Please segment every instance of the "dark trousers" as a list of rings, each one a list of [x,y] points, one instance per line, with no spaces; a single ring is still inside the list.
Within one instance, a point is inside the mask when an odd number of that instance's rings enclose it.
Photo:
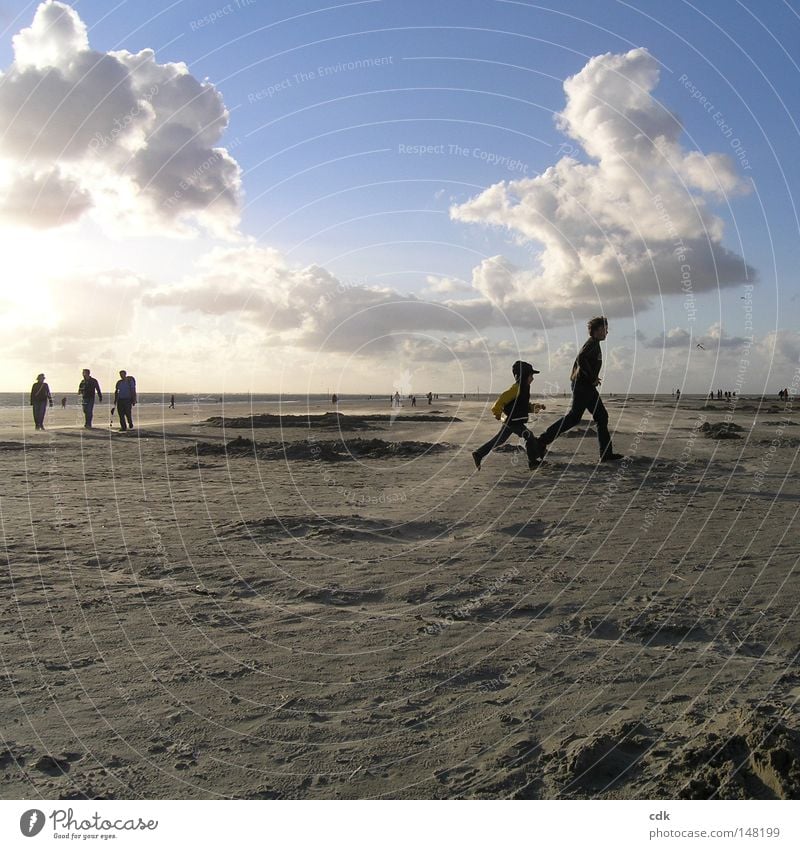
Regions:
[[[132,415],[132,400],[119,399],[117,402],[117,410],[121,429],[125,430],[129,428],[133,428]]]
[[[535,437],[532,432],[528,429],[526,421],[505,422],[497,434],[474,452],[481,460],[495,448],[506,442],[514,434],[524,439],[529,463],[535,462],[539,455],[538,445]]]
[[[33,406],[33,416],[36,429],[43,428],[43,424],[48,403],[45,399],[44,401],[34,401]]]
[[[82,401],[82,405],[85,421],[84,427],[91,427],[92,425],[94,401],[94,398],[88,399],[84,398]]]
[[[575,384],[573,388],[572,404],[570,409],[566,415],[554,423],[541,435],[540,440],[542,444],[547,445],[554,441],[558,436],[572,428],[580,422],[585,411],[590,411],[597,426],[597,430],[601,456],[613,451],[610,434],[608,428],[608,414],[596,388],[583,384]]]

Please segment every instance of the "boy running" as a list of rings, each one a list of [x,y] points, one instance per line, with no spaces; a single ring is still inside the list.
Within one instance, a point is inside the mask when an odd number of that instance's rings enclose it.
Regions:
[[[498,434],[471,453],[476,467],[480,471],[482,461],[493,449],[503,444],[513,435],[521,436],[525,442],[530,469],[535,469],[542,454],[535,436],[527,427],[529,412],[536,412],[536,405],[530,404],[530,387],[534,379],[534,375],[540,373],[529,363],[517,360],[512,367],[512,373],[516,382],[499,396],[492,408],[492,412],[495,418],[499,420],[504,412],[506,417]]]
[[[623,455],[614,453],[610,434],[608,428],[608,415],[597,389],[601,382],[599,375],[602,367],[602,355],[600,343],[606,339],[608,332],[608,320],[602,315],[589,320],[588,324],[589,338],[580,351],[574,363],[570,379],[572,384],[572,407],[566,415],[551,425],[537,440],[543,457],[547,446],[560,435],[578,424],[587,408],[591,413],[597,426],[601,462],[613,462],[622,459]]]

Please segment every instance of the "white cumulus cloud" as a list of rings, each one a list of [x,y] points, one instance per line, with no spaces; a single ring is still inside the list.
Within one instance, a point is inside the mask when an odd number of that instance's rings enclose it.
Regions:
[[[90,48],[86,28],[76,11],[64,3],[48,0],[38,6],[31,25],[13,37],[14,61],[0,76],[0,209],[5,220],[28,226],[49,227],[66,224],[91,211],[104,226],[187,236],[201,227],[218,236],[233,236],[239,221],[240,168],[228,151],[218,143],[228,124],[228,114],[220,94],[211,83],[197,81],[183,63],[158,64],[152,50],[98,52]]]
[[[484,261],[473,273],[473,284],[492,304],[525,320],[549,325],[572,320],[572,313],[626,315],[651,306],[658,297],[674,294],[699,293],[754,280],[756,272],[723,244],[723,222],[709,207],[713,201],[747,191],[750,185],[740,178],[730,157],[683,149],[681,122],[652,96],[660,75],[657,61],[643,48],[620,55],[608,54],[591,59],[579,73],[565,81],[566,106],[557,118],[559,127],[578,144],[565,146],[570,152],[539,176],[495,184],[466,202],[450,208],[452,219],[507,228],[520,243],[534,242],[540,246],[537,268],[519,269],[500,256]],[[579,145],[592,161],[581,163]]]
[[[441,331],[472,336],[475,328],[490,326],[498,321],[492,305],[483,299],[452,301],[430,301],[386,287],[369,286],[341,281],[321,266],[293,267],[276,250],[251,245],[244,247],[214,249],[200,260],[195,271],[178,283],[162,286],[146,292],[142,300],[147,307],[173,307],[183,312],[219,316],[232,316],[265,337],[270,344],[298,345],[310,350],[356,351],[368,345],[371,352],[394,349],[411,334]]]

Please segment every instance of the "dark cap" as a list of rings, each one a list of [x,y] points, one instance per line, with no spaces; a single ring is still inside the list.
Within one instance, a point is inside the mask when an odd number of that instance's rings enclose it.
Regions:
[[[540,372],[534,368],[530,363],[523,361],[515,361],[512,366],[512,375],[518,380],[522,377],[526,377],[535,374],[539,374]]]

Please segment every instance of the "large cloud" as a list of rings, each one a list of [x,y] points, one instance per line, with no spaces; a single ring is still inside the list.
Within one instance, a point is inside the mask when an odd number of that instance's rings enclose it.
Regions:
[[[550,324],[571,320],[574,313],[628,314],[651,305],[658,295],[702,292],[755,279],[755,273],[741,258],[722,245],[723,223],[709,208],[709,203],[748,189],[729,157],[683,150],[680,141],[680,121],[651,96],[660,75],[655,59],[643,48],[620,55],[608,54],[591,59],[579,73],[565,82],[566,105],[557,123],[597,162],[584,164],[573,156],[579,149],[567,144],[568,154],[538,177],[495,184],[465,203],[451,207],[452,219],[508,228],[519,241],[540,243],[539,268],[518,269],[499,256],[483,262],[474,272],[473,285],[496,306],[530,321]]]
[[[101,53],[90,49],[86,28],[76,12],[64,3],[48,0],[38,7],[31,26],[13,37],[14,61],[0,78],[0,215],[17,223],[45,227],[67,223],[93,209],[99,222],[132,228],[187,235],[198,224],[217,235],[231,235],[238,224],[240,170],[234,159],[218,143],[229,121],[220,93],[209,83],[196,80],[183,63],[158,64],[151,49],[132,54],[124,50]]]
[[[487,300],[431,301],[384,287],[373,287],[341,281],[319,266],[296,268],[290,266],[278,251],[254,246],[213,250],[198,262],[197,271],[181,282],[146,292],[143,303],[151,307],[174,307],[181,311],[216,316],[234,316],[264,335],[270,344],[298,345],[310,349],[357,352],[361,346],[368,346],[371,352],[393,349],[409,335],[440,331],[473,335],[474,328],[489,326],[500,322],[492,306]]]

